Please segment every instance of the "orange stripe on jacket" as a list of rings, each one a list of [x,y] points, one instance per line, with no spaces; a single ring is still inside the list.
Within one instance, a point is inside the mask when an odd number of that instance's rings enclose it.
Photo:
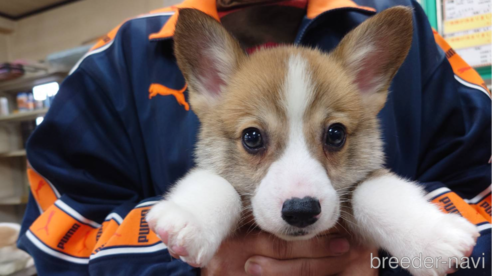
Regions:
[[[99,228],[95,228],[78,221],[53,204],[33,223],[29,229],[38,239],[52,249],[76,257],[87,258],[106,247],[119,246],[148,246],[160,242],[160,240],[155,233],[151,231],[145,218],[151,207],[144,207],[132,210],[125,218],[121,225],[113,220],[103,222]]]
[[[129,20],[134,19],[132,18],[131,18],[124,21],[105,35],[89,50],[92,51],[101,47],[107,44],[114,39],[119,30],[123,24]],[[171,6],[171,7],[164,8],[152,11],[147,14],[151,14],[159,13],[175,11],[175,6]],[[145,16],[146,14],[144,14],[140,16]],[[139,16],[137,16],[133,18],[138,18]]]
[[[460,197],[454,192],[450,192],[442,195],[432,200],[432,202],[438,205],[443,212],[450,213],[455,213],[460,215],[464,217],[474,224],[478,224],[483,223],[487,221],[478,211],[467,203]]]
[[[150,35],[148,39],[162,39],[171,37],[174,35],[175,29],[179,14],[179,9],[186,8],[192,8],[197,9],[209,15],[214,18],[218,21],[220,21],[217,11],[216,6],[216,0],[186,0],[181,3],[174,6],[156,11],[157,12],[176,11],[168,20],[164,25],[159,32]]]
[[[106,243],[99,245],[99,247],[126,246],[148,246],[156,243],[160,241],[160,240],[155,233],[151,231],[149,226],[145,218],[151,207],[143,207],[141,208],[133,209],[125,218],[124,220],[115,232],[111,234],[111,236]]]
[[[92,253],[94,254],[98,252],[100,250],[105,247],[106,243],[114,236],[119,226],[114,220],[110,220],[102,223],[102,226],[99,228],[98,235],[96,238],[97,241],[94,249]]]
[[[56,194],[52,188],[47,182],[44,178],[31,168],[27,168],[27,174],[32,194],[42,211],[46,211],[49,207],[53,205],[57,198]]]
[[[107,44],[111,41],[113,40],[121,26],[125,23],[124,22],[122,23],[113,29],[99,40],[90,50],[91,51],[92,51],[101,47]]]
[[[308,19],[312,19],[324,12],[335,9],[341,8],[345,8],[349,7],[354,8],[361,9],[374,12],[376,11],[373,7],[359,6],[354,2],[350,0],[332,0],[328,1],[324,0],[308,0],[307,15]]]
[[[437,44],[442,48],[445,53],[448,60],[452,67],[454,74],[466,81],[470,83],[478,85],[485,89],[489,94],[492,93],[488,90],[487,86],[479,74],[460,57],[454,50],[445,40],[444,38],[439,35],[437,31],[433,30],[434,37]]]
[[[51,205],[40,217],[39,216],[29,229],[36,237],[49,247],[55,250],[77,257],[89,257],[96,243],[96,238],[98,231],[98,229],[79,222],[59,208],[55,205]]]
[[[491,214],[491,205],[492,207],[491,200],[491,195],[489,195],[476,204],[472,205],[479,213],[491,223],[492,223]]]

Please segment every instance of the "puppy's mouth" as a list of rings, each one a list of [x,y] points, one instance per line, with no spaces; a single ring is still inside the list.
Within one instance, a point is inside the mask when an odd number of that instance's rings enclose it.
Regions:
[[[279,233],[275,233],[276,236],[287,241],[302,240],[306,240],[311,238],[315,236],[316,235],[316,231],[312,231],[315,229],[301,229],[293,227],[286,227],[288,228],[284,228],[284,230]]]
[[[289,236],[298,237],[307,235],[310,232],[303,230],[296,230],[298,231],[293,231],[286,234]]]

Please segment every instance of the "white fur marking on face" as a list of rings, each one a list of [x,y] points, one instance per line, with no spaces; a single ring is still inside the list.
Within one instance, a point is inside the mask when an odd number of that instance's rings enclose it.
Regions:
[[[303,116],[307,107],[311,100],[313,93],[312,79],[308,70],[308,62],[299,55],[295,55],[290,57],[288,64],[288,71],[285,84],[285,106],[289,120],[294,128],[302,127]]]
[[[310,154],[304,134],[304,113],[312,101],[314,84],[309,71],[308,61],[298,55],[289,57],[288,70],[284,85],[284,97],[283,102],[288,121],[289,129],[285,138],[287,146],[279,159],[272,163],[266,175],[261,182],[252,201],[253,212],[257,223],[263,229],[288,240],[297,239],[307,239],[331,227],[335,224],[339,214],[339,204],[337,195],[323,165]],[[317,222],[305,229],[309,233],[300,237],[285,235],[286,231],[290,226],[281,218],[282,205],[285,201],[292,198],[302,198],[307,197],[317,198],[320,202],[322,211]]]

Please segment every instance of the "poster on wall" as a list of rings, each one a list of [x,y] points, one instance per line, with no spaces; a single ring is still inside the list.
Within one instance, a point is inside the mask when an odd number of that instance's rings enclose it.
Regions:
[[[492,28],[491,0],[443,0],[443,36],[450,45],[470,66],[477,67],[490,66],[492,62],[491,42]]]

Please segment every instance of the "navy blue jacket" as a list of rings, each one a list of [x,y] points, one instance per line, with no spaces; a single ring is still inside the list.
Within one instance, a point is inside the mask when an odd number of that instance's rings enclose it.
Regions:
[[[178,260],[171,260],[164,246],[149,228],[144,218],[151,205],[194,165],[192,157],[199,124],[197,117],[189,108],[185,81],[174,58],[172,36],[177,18],[176,7],[171,7],[129,20],[111,32],[88,53],[64,82],[42,124],[35,131],[27,144],[28,170],[31,193],[18,245],[33,256],[40,275],[194,275],[198,271]],[[464,270],[455,275],[490,275],[491,240],[490,207],[491,166],[488,162],[491,150],[491,101],[489,92],[474,69],[464,70],[467,65],[431,28],[423,11],[414,0],[361,0],[356,4],[350,1],[309,0],[306,16],[299,29],[295,44],[331,51],[346,33],[376,13],[395,5],[411,6],[414,10],[414,30],[411,51],[392,83],[387,104],[379,115],[382,125],[386,157],[386,166],[399,175],[420,182],[429,193],[428,198],[442,207],[444,211],[459,213],[480,227],[481,235],[472,257],[484,257],[486,268],[472,271]],[[214,0],[188,0],[177,7],[195,7],[218,19]],[[382,274],[408,275],[404,271],[382,269]]]

